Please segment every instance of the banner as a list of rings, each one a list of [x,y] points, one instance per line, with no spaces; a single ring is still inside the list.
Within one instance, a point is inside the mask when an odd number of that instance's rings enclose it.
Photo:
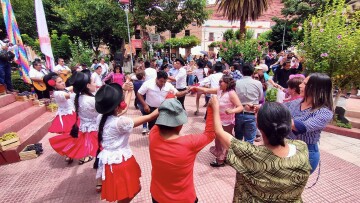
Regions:
[[[43,6],[42,0],[35,0],[35,7],[37,26],[38,32],[40,45],[41,51],[45,56],[46,58],[46,67],[52,71],[55,66],[53,53],[52,52],[51,43],[48,31],[48,29]]]
[[[17,22],[11,5],[10,0],[1,0],[2,11],[3,13],[5,24],[6,29],[9,40],[9,42],[17,46],[18,47],[14,50],[15,58],[16,63],[20,65],[20,74],[24,82],[31,84],[32,82],[29,76],[29,73],[30,69],[29,64],[24,46],[21,37]]]

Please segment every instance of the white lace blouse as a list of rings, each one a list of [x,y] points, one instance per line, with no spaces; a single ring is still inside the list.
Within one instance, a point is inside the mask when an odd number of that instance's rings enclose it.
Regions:
[[[93,97],[86,95],[80,95],[79,100],[79,105],[78,114],[80,119],[80,123],[79,130],[82,132],[89,132],[96,131],[98,130],[97,117],[100,114],[96,111],[95,106],[95,97]]]
[[[69,115],[75,112],[74,101],[75,95],[77,94],[73,93],[68,93],[64,91],[54,91],[53,95],[56,103],[58,106],[58,108],[57,115],[61,116],[65,115]],[[66,94],[70,94],[70,98],[68,99],[67,100],[65,96]]]
[[[105,172],[104,168],[105,164],[109,165],[122,163],[122,162],[127,160],[133,156],[132,152],[128,143],[130,135],[134,126],[133,120],[130,118],[122,116],[118,117],[114,116],[109,116],[106,121],[103,130],[102,138],[103,137],[101,145],[102,145],[103,149],[98,155],[99,161],[99,166],[97,172],[96,178],[102,177],[103,180],[105,180]],[[102,115],[98,116],[98,124],[100,122]]]

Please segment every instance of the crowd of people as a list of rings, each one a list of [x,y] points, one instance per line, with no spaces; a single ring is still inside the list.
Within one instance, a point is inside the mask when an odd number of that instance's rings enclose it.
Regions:
[[[45,82],[46,91],[37,91],[38,97],[49,97],[50,90],[58,108],[58,112],[48,132],[58,133],[49,139],[51,145],[56,152],[63,156],[70,165],[76,158],[81,165],[96,159],[93,167],[97,169],[97,191],[101,193],[101,199],[109,201],[130,202],[141,190],[140,176],[141,170],[130,148],[129,141],[133,128],[141,125],[143,129],[142,134],[149,137],[149,150],[152,167],[151,187],[150,191],[154,202],[198,202],[193,179],[193,169],[197,153],[214,140],[216,144],[209,149],[214,156],[214,161],[208,164],[213,167],[222,167],[228,164],[236,170],[236,183],[234,189],[234,202],[254,201],[267,202],[301,202],[301,195],[309,177],[319,165],[320,155],[318,147],[321,131],[333,117],[332,82],[326,74],[316,73],[304,76],[301,61],[291,53],[280,52],[278,60],[272,51],[262,59],[258,59],[249,64],[244,62],[241,54],[234,56],[233,61],[227,63],[224,59],[212,60],[206,55],[200,58],[191,57],[166,59],[156,58],[149,60],[138,59],[133,65],[133,73],[125,74],[125,67],[115,64],[108,66],[102,57],[99,63],[95,59],[90,69],[83,65],[69,68],[64,65],[64,60],[60,58],[54,71],[49,74],[39,61],[34,61],[30,76],[33,81]],[[184,135],[181,130],[187,119],[189,113],[199,116],[200,98],[204,95],[206,107],[204,133]],[[265,102],[265,96],[268,88],[278,88],[286,97],[280,102]],[[188,95],[196,96],[196,112],[190,112],[186,110],[185,100]],[[131,104],[142,113],[140,117],[126,117],[126,112]],[[263,145],[257,147],[253,142],[263,139]],[[70,78],[63,78],[64,74],[72,74]],[[130,103],[133,96],[135,103]]]

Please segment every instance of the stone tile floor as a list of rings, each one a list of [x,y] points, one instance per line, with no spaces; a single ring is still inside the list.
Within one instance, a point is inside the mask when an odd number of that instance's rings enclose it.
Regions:
[[[44,154],[37,158],[8,165],[0,166],[0,202],[64,202],[68,203],[89,202],[101,202],[99,195],[95,191],[95,171],[92,167],[92,162],[79,166],[76,161],[70,165],[64,162],[64,158],[54,152],[49,144],[48,139],[55,134],[47,134],[41,141],[44,147]],[[329,133],[323,133],[320,145],[321,151],[321,169],[319,181],[312,189],[305,189],[303,196],[304,202],[360,202],[360,140],[344,137]],[[195,164],[194,179],[199,202],[216,203],[228,203],[232,201],[235,172],[231,167],[215,168],[210,167],[209,163],[215,158],[209,153],[209,148],[213,143],[206,147],[199,153]],[[151,173],[151,165],[149,157],[147,137],[141,135],[141,127],[135,128],[129,141],[134,154],[143,171],[141,180],[142,190],[133,201],[137,203],[144,202],[151,202],[151,196],[149,192]],[[203,119],[205,108],[202,108],[199,116],[193,116],[195,99],[189,95],[186,99],[186,105],[190,121],[183,127],[182,134],[201,132],[205,128]],[[139,112],[132,107],[126,116],[139,116]],[[317,180],[317,170],[308,181],[309,187]]]

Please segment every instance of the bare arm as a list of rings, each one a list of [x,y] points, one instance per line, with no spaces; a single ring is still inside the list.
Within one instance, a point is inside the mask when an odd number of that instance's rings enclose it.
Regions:
[[[215,132],[217,137],[225,148],[228,149],[229,149],[231,142],[231,141],[233,138],[233,136],[225,131],[223,129],[220,118],[219,108],[219,104],[218,100],[216,96],[213,96],[210,101],[210,105],[212,106],[213,110],[214,124]]]
[[[129,107],[132,94],[133,91],[128,90],[130,91],[125,91],[123,92],[127,95],[125,95],[125,99],[124,100],[126,104],[127,104],[125,109],[121,111],[120,115],[118,116],[125,114],[127,111]]]
[[[239,113],[243,111],[243,109],[244,109],[242,104],[236,93],[233,91],[232,90],[229,94],[231,103],[235,105],[236,107],[233,109],[227,109],[226,112],[228,114]]]
[[[210,88],[196,87],[192,87],[192,89],[196,89],[198,91],[205,92],[203,93],[210,94],[217,94],[218,88]]]
[[[136,127],[143,124],[143,123],[148,122],[152,120],[156,119],[159,114],[158,109],[157,109],[151,113],[151,114],[138,117],[134,118],[133,117],[134,127]]]

